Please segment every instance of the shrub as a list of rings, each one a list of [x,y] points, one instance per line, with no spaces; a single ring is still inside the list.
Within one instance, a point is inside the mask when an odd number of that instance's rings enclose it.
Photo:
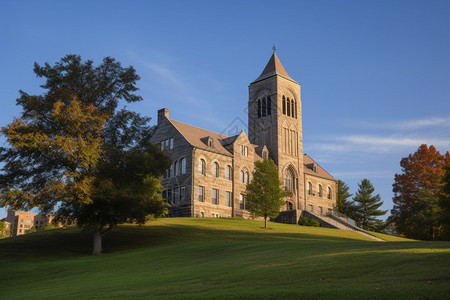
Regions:
[[[298,221],[298,224],[302,226],[306,226],[319,227],[320,225],[319,221],[315,219],[310,219],[306,217],[300,217]]]

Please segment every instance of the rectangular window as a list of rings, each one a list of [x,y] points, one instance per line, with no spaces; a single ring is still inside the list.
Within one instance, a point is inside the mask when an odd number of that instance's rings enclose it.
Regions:
[[[168,148],[169,146],[169,141],[167,138],[165,141],[165,148]]]
[[[31,224],[32,223],[31,220],[27,219],[28,220],[25,220],[26,225],[27,224]]]
[[[198,193],[198,201],[200,202],[204,202],[204,188],[203,186],[199,186]]]
[[[244,194],[240,194],[240,198],[239,201],[240,205],[240,209],[245,209],[245,196]]]
[[[27,229],[30,229],[31,226],[29,225],[25,225],[26,230]]]
[[[180,189],[180,202],[183,202],[185,199],[185,195],[186,191],[184,186],[183,185]]]
[[[212,200],[212,204],[214,204],[218,205],[218,190],[213,188],[212,190],[212,194],[211,198]]]
[[[231,192],[227,191],[226,192],[226,201],[225,205],[229,207],[231,207]]]
[[[323,215],[323,207],[319,206],[319,214],[322,215]]]
[[[307,209],[307,211],[312,212],[314,212],[314,209],[312,205],[308,204]]]
[[[179,201],[179,193],[180,189],[178,187],[174,189],[174,203],[178,203]]]
[[[174,145],[174,139],[172,138],[170,138],[169,143],[170,144],[169,147],[171,149],[173,149]]]
[[[240,149],[242,157],[243,156],[248,156],[248,147],[243,145],[240,145]]]
[[[172,190],[170,189],[168,190],[167,191],[167,197],[168,203],[172,203],[173,198],[172,197]]]

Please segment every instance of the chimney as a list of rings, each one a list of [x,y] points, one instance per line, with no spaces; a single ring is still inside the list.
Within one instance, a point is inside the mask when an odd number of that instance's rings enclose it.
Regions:
[[[163,108],[159,110],[158,111],[158,124],[157,122],[158,126],[162,121],[164,119],[168,119],[169,117],[169,109],[167,108]]]

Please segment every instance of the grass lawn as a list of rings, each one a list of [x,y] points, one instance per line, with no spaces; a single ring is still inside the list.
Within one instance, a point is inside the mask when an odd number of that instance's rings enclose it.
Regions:
[[[448,299],[450,294],[450,242],[394,241],[384,243],[376,242],[356,233],[347,231],[271,223],[269,231],[262,229],[264,222],[232,218],[226,219],[168,218],[150,222],[145,226],[122,225],[104,238],[105,255],[91,256],[91,235],[81,232],[75,228],[50,230],[19,237],[0,240],[0,280],[2,284],[0,299],[77,299],[100,298],[221,299],[250,298],[273,299],[321,299],[325,298],[342,299],[426,299]]]

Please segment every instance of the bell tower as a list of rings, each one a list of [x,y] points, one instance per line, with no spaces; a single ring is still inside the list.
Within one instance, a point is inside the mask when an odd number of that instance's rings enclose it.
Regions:
[[[280,179],[284,182],[285,188],[292,191],[292,197],[288,197],[286,210],[294,210],[305,209],[301,207],[304,197],[304,190],[302,128],[301,98],[300,85],[289,76],[276,55],[274,47],[274,52],[260,76],[249,85],[248,118],[248,130],[250,142],[260,146],[266,145],[269,151],[269,156],[278,167]]]

